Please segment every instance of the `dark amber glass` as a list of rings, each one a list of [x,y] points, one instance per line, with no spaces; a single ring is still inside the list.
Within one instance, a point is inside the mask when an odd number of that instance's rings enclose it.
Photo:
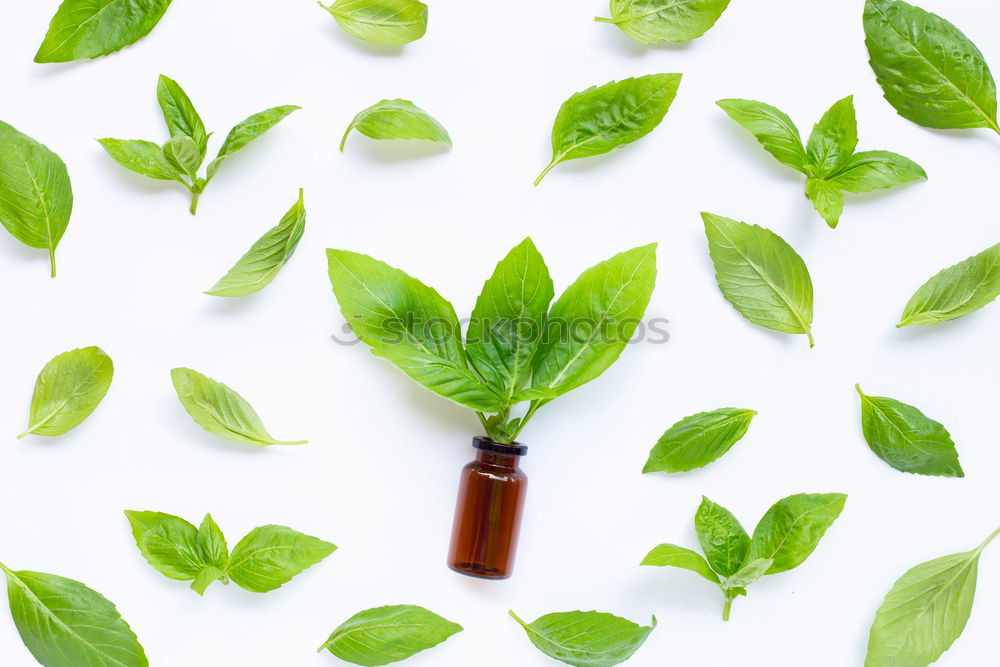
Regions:
[[[455,515],[448,564],[453,570],[466,575],[490,579],[505,579],[512,575],[528,478],[519,467],[519,458],[527,453],[527,447],[517,443],[507,444],[496,443],[483,436],[473,439],[473,446],[478,450],[477,459],[463,467]]]

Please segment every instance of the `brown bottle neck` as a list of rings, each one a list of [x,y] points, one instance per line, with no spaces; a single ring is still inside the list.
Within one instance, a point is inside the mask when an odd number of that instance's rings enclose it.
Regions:
[[[514,455],[504,454],[483,450],[477,451],[477,462],[485,466],[499,468],[514,471],[519,469],[519,457]]]

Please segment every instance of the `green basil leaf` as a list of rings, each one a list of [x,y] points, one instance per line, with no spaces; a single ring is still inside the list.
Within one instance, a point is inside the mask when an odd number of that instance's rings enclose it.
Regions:
[[[748,557],[750,561],[770,558],[773,562],[766,574],[775,574],[793,569],[802,564],[815,549],[827,530],[842,512],[847,496],[843,494],[830,494],[799,494],[784,498],[771,507],[758,524],[754,532]]]
[[[861,413],[863,433],[868,445],[877,456],[896,470],[917,474],[950,477],[964,477],[954,442],[943,425],[925,415],[915,407],[890,398],[866,396],[857,384],[856,389],[861,399]]]
[[[73,193],[66,165],[59,157],[45,146],[7,124],[0,121],[0,223],[20,242],[30,247],[49,250],[52,277],[56,276],[55,250],[67,228],[73,205]]]
[[[931,325],[959,318],[990,304],[1000,295],[1000,243],[976,255],[938,273],[916,291],[905,308],[898,327],[910,325]]]
[[[530,238],[523,241],[498,263],[493,274],[486,282],[473,310],[466,337],[466,347],[470,360],[483,378],[494,387],[507,403],[512,403],[514,395],[526,387],[531,380],[532,366],[531,361],[541,340],[549,307],[554,295],[553,283],[543,259]]]
[[[721,408],[713,411],[700,413],[686,417],[669,428],[653,447],[642,473],[659,472],[684,472],[705,466],[721,457],[744,436],[756,411],[732,408]]]
[[[840,188],[830,181],[817,178],[810,178],[807,182],[806,195],[812,202],[814,207],[830,228],[836,228],[838,224],[844,208],[844,196]]]
[[[671,544],[661,544],[650,551],[639,565],[643,566],[672,567],[684,569],[697,573],[706,579],[717,584],[721,582],[704,557],[692,550]]]
[[[800,256],[781,238],[769,230],[707,213],[703,215],[710,253],[716,272],[716,278],[723,295],[747,320],[762,327],[787,333],[806,334],[812,347],[813,287],[809,272]]]
[[[88,347],[63,353],[48,362],[38,375],[30,407],[29,426],[18,438],[31,434],[46,436],[60,436],[81,423],[100,405],[111,384],[114,370],[112,359],[99,347]]]
[[[96,58],[110,54],[136,42],[150,33],[168,9],[172,0],[63,0],[51,22],[47,33],[34,59],[36,63],[53,63]]]
[[[425,111],[406,99],[394,99],[381,101],[359,112],[350,123],[345,131],[340,144],[340,151],[343,152],[348,137],[353,129],[368,137],[377,140],[412,139],[434,142],[452,146],[452,141],[446,129],[436,120]]]
[[[533,183],[537,186],[550,170],[560,162],[607,153],[612,150],[633,142],[652,132],[662,121],[676,96],[682,78],[682,74],[653,74],[595,86],[575,94],[563,103],[556,117],[552,132],[552,160]]]
[[[338,0],[328,6],[318,3],[330,13],[342,29],[355,37],[374,43],[392,45],[401,45],[420,39],[426,33],[428,18],[428,6],[416,0]]]
[[[997,122],[997,94],[995,81],[981,52],[959,29],[941,17],[899,0],[867,0],[864,15],[864,24],[871,65],[888,101],[900,115],[922,126],[941,129],[990,128],[1000,133],[1000,126]]]
[[[551,398],[561,395],[598,377],[617,360],[632,337],[648,306],[656,279],[656,243],[623,252],[586,270],[559,298],[552,307],[547,321],[545,337],[535,355],[532,388]]]
[[[735,576],[746,563],[751,541],[750,537],[735,516],[727,509],[703,497],[694,519],[695,527],[699,542],[707,560],[714,571],[725,577]],[[733,584],[737,586],[744,586],[748,584]]]
[[[420,652],[434,647],[461,631],[462,627],[422,607],[410,605],[395,605],[369,609],[356,614],[335,629],[318,651],[327,650],[339,659],[358,665],[375,667],[404,660]]]
[[[981,547],[973,551],[946,556],[923,563],[909,570],[895,583],[877,612],[871,628],[865,667],[889,667],[893,666],[924,667],[936,661],[961,635],[970,617],[976,590]]]
[[[787,114],[770,105],[752,100],[734,99],[718,100],[717,105],[735,121],[751,133],[765,149],[780,162],[806,174],[806,151],[803,146],[799,130]]]
[[[853,96],[848,96],[833,105],[815,126],[808,141],[807,150],[807,165],[814,175],[824,178],[837,172],[853,154],[858,143],[856,112],[853,102]]]
[[[277,225],[260,238],[214,286],[205,294],[222,297],[236,297],[248,295],[259,291],[272,282],[286,262],[291,258],[303,233],[306,221],[306,212],[303,199],[304,193],[300,188],[298,200]]]
[[[176,368],[171,371],[172,382],[182,405],[195,422],[209,433],[233,442],[258,447],[273,445],[305,445],[308,441],[290,441],[276,440],[269,434],[252,406],[239,394],[224,384],[187,368]]]
[[[773,563],[772,559],[756,559],[748,563],[731,576],[724,578],[720,584],[724,591],[728,591],[736,589],[744,589],[767,574],[768,570],[772,567]]]
[[[611,0],[610,5],[611,18],[595,18],[596,21],[615,24],[628,36],[644,44],[655,44],[661,42],[683,42],[698,38],[712,28],[727,8],[730,0]]]
[[[121,166],[134,172],[157,180],[176,181],[186,184],[180,172],[168,162],[161,147],[153,142],[138,140],[124,140],[108,138],[98,140],[109,156]]]
[[[227,544],[223,533],[210,514],[207,513],[198,529],[199,542],[207,563],[223,571],[228,567],[229,555]]]
[[[160,74],[157,90],[157,98],[171,137],[183,136],[190,137],[197,145],[203,160],[207,150],[208,134],[201,118],[187,95],[176,81]]]
[[[152,567],[169,578],[182,581],[191,581],[210,564],[202,545],[198,529],[187,521],[179,517],[159,512],[125,510],[125,514],[131,526],[133,536],[142,555]]]
[[[918,180],[926,179],[927,175],[921,166],[904,156],[888,151],[867,151],[854,154],[841,169],[827,180],[841,190],[853,193],[865,193],[880,189],[887,189]]]
[[[148,667],[148,660],[134,633],[113,604],[99,593],[77,581],[51,574],[27,571],[14,572],[0,565],[6,577],[11,614],[23,642],[40,665],[50,667]]]
[[[211,181],[227,158],[239,151],[282,121],[285,117],[302,108],[294,105],[287,105],[271,108],[253,115],[242,121],[233,128],[227,136],[217,156],[208,166],[206,180]]]
[[[611,614],[590,611],[586,612],[578,611],[547,614],[528,625],[511,610],[510,615],[522,626],[531,642],[545,655],[575,667],[610,667],[628,660],[645,642],[657,623],[655,616],[650,626],[645,627]]]
[[[329,276],[342,313],[357,337],[372,348],[373,353],[390,361],[413,379],[439,395],[476,410],[497,413],[502,407],[499,397],[467,368],[458,319],[453,307],[436,291],[398,269],[368,256],[347,251],[327,249]]]
[[[261,593],[275,590],[306,569],[322,561],[337,549],[335,545],[282,526],[268,525],[254,529],[236,544],[231,553],[227,574],[232,581],[248,591]]]
[[[198,180],[198,171],[203,161],[203,157],[197,144],[191,138],[184,135],[177,135],[168,140],[163,146],[163,153],[167,163],[177,171],[186,175],[193,181]]]

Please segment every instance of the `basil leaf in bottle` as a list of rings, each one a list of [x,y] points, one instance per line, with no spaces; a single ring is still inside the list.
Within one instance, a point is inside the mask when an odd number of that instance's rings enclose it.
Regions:
[[[397,139],[420,140],[438,143],[451,147],[452,141],[448,132],[436,119],[410,101],[402,99],[381,100],[381,101],[359,112],[348,126],[343,135],[339,148],[342,153],[347,140],[352,130],[356,130],[365,136],[378,140],[392,140]]]
[[[378,44],[393,45],[401,45],[418,40],[426,34],[428,19],[428,6],[417,0],[338,0],[328,6],[318,3],[330,13],[343,30],[360,39]]]
[[[615,615],[593,611],[577,611],[547,614],[529,624],[522,620],[511,610],[510,615],[522,626],[531,642],[545,655],[575,667],[610,667],[624,662],[633,656],[644,643],[658,623],[654,617],[650,626],[642,626]]]
[[[56,436],[61,435],[82,423],[100,404],[110,387],[114,372],[113,362],[105,352],[97,347],[88,347],[63,353],[48,362],[38,375],[31,403],[28,429],[17,437],[22,438],[30,434],[45,436]]]
[[[152,31],[170,6],[172,0],[63,0],[52,19],[47,33],[34,59],[36,63],[54,63],[96,58],[113,53],[140,40]]]
[[[411,605],[394,605],[374,608],[357,613],[334,630],[318,651],[327,650],[341,660],[366,667],[375,667],[404,660],[418,653],[436,646],[462,630],[462,626],[452,622],[422,607]]]

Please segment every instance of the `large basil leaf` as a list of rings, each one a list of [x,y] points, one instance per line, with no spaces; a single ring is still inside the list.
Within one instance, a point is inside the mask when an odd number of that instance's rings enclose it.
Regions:
[[[675,98],[682,78],[681,74],[653,74],[596,86],[575,94],[562,104],[555,120],[552,132],[552,159],[535,181],[536,187],[554,166],[564,161],[602,154],[640,139],[657,127],[666,114]]]
[[[298,200],[277,225],[260,238],[215,285],[205,294],[223,297],[238,297],[255,293],[271,283],[294,252],[303,233],[306,221],[306,212],[303,199],[304,193],[300,188]]]
[[[768,152],[780,162],[806,174],[806,151],[802,143],[800,132],[788,115],[775,107],[761,102],[739,99],[726,99],[717,101],[717,105],[735,121],[751,133]]]
[[[990,128],[1000,133],[1000,126],[997,122],[997,94],[995,81],[981,52],[959,29],[941,17],[899,0],[867,0],[864,15],[864,24],[871,65],[888,101],[903,117],[926,127],[945,129]]]
[[[628,36],[644,44],[653,44],[661,42],[682,42],[692,40],[701,36],[714,26],[728,6],[730,0],[611,0],[610,5],[611,18],[595,18],[596,21],[615,24]]]
[[[917,408],[890,398],[865,395],[857,384],[856,389],[861,399],[862,426],[865,439],[874,453],[893,468],[902,472],[949,477],[964,477],[954,442],[943,425],[925,415]]]
[[[201,528],[197,528],[182,518],[168,514],[148,511],[140,512],[126,510],[125,514],[129,521],[136,544],[145,560],[155,569],[169,578],[182,581],[192,581],[191,587],[202,596],[209,583],[223,578],[228,557],[224,537],[210,515],[206,516]]]
[[[422,607],[410,605],[396,605],[369,609],[356,614],[335,629],[320,650],[327,650],[340,659],[357,665],[375,667],[401,661],[443,642],[453,635],[462,631],[462,627]]]
[[[834,104],[814,127],[806,147],[808,168],[818,177],[825,177],[837,172],[854,153],[858,143],[858,138],[856,114],[852,96],[848,96]]]
[[[694,521],[698,539],[707,560],[715,572],[724,577],[731,577],[737,574],[746,563],[751,541],[750,537],[735,516],[727,509],[704,497],[696,513]],[[750,585],[749,582],[742,584],[733,584],[740,586]]]
[[[88,347],[63,353],[48,362],[38,375],[31,403],[28,429],[17,437],[21,438],[30,434],[49,436],[62,435],[78,425],[94,412],[105,396],[112,382],[114,371],[112,359],[99,347]]]
[[[327,249],[329,277],[343,316],[359,339],[371,347],[374,353],[394,363],[410,377],[436,393],[468,407],[485,412],[497,412],[503,407],[499,397],[468,369],[460,334],[460,327],[454,307],[434,290],[400,270],[368,256],[347,251]]]
[[[236,544],[232,551],[227,572],[232,581],[241,587],[252,592],[267,592],[278,588],[306,569],[321,562],[338,548],[330,543],[283,526],[268,525],[254,529]]]
[[[958,318],[984,307],[1000,296],[1000,243],[976,255],[940,272],[917,290],[906,306],[898,327],[910,325],[931,325]]]
[[[853,193],[865,193],[880,189],[885,189],[927,178],[927,174],[922,167],[904,156],[888,151],[864,151],[852,155],[839,171],[829,177],[828,182],[841,190]]]
[[[836,492],[835,494],[799,494],[784,498],[771,507],[758,524],[753,535],[748,560],[771,559],[773,563],[766,574],[774,574],[793,569],[802,564],[815,549],[827,530],[842,512],[847,496]]]
[[[56,154],[40,143],[5,123],[0,122],[0,223],[18,240],[29,247],[49,250],[52,278],[56,275],[55,251],[68,225],[73,205],[73,193],[66,165]]]
[[[493,274],[486,282],[473,310],[466,337],[466,347],[471,361],[478,371],[499,393],[506,403],[512,403],[514,395],[526,387],[530,381],[532,372],[532,358],[542,338],[548,309],[554,295],[553,284],[543,259],[530,238],[517,245],[497,266]]]
[[[766,328],[788,333],[806,334],[812,347],[813,288],[809,272],[800,256],[781,238],[769,230],[707,213],[703,213],[706,234],[718,284],[724,296],[747,320]]]
[[[265,110],[249,117],[234,126],[226,138],[217,156],[208,166],[206,180],[211,181],[225,160],[271,129],[289,115],[302,108],[294,105],[286,105]]]
[[[642,646],[657,623],[654,616],[651,626],[645,627],[608,613],[578,611],[548,614],[529,624],[524,622],[511,611],[510,615],[523,627],[531,642],[542,652],[550,657],[576,667],[610,667],[626,661]]]
[[[48,31],[34,59],[38,63],[52,63],[95,58],[113,53],[141,39],[151,32],[169,7],[171,0],[64,0],[51,21]]]
[[[108,138],[98,140],[109,156],[122,166],[136,173],[159,180],[176,181],[186,184],[181,173],[167,160],[162,148],[157,143],[141,140],[124,140]]]
[[[586,270],[559,298],[551,308],[544,338],[535,355],[532,385],[534,395],[555,398],[598,377],[617,360],[632,337],[649,303],[656,279],[656,243],[623,252]]]
[[[377,140],[412,139],[434,142],[452,146],[452,141],[446,129],[428,113],[411,102],[403,99],[395,99],[381,101],[359,112],[350,123],[344,133],[340,145],[340,151],[343,152],[348,137],[353,129],[368,137]]]
[[[694,572],[714,583],[719,584],[719,578],[704,557],[692,550],[672,544],[661,544],[654,548],[645,556],[640,565],[644,566],[673,567],[684,569]]]
[[[426,33],[428,18],[428,6],[417,0],[338,0],[329,6],[319,5],[327,10],[344,30],[355,37],[374,43],[392,45],[401,45],[420,39]]]
[[[233,442],[258,447],[273,445],[306,445],[307,441],[284,441],[273,438],[267,431],[253,407],[239,394],[224,384],[187,368],[176,368],[171,371],[172,382],[182,405],[195,422],[209,433]]]
[[[148,660],[134,633],[113,604],[100,594],[77,581],[50,574],[27,571],[12,571],[0,565],[6,577],[11,614],[23,642],[37,661],[45,667],[148,667]]]
[[[190,99],[177,82],[161,74],[158,79],[157,98],[171,137],[183,136],[190,137],[197,145],[203,160],[207,150],[208,134],[201,118]]]
[[[642,472],[683,472],[702,467],[720,458],[737,442],[744,436],[756,411],[732,408],[722,408],[709,412],[699,413],[685,418],[672,426],[662,435],[651,451]]]

